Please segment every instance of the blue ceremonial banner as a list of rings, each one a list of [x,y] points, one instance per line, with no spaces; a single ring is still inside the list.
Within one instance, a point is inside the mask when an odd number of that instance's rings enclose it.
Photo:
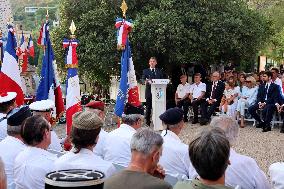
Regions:
[[[129,43],[129,41],[127,40],[125,49],[123,50],[121,60],[121,75],[119,89],[117,94],[117,98],[115,108],[115,114],[120,117],[122,116],[127,98],[128,90],[128,77],[127,75],[129,67],[129,61],[131,57],[131,51]]]
[[[54,83],[55,79],[54,72],[53,64],[54,58],[53,50],[51,44],[50,38],[49,37],[48,24],[46,24],[45,26],[46,28],[45,32],[46,31],[45,35],[46,39],[46,46],[42,62],[42,66],[40,83],[37,92],[36,97],[36,101],[49,99],[50,92],[53,91],[54,91]]]

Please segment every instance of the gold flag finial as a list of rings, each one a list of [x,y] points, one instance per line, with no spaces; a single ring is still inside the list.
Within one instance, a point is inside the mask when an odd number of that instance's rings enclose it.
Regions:
[[[72,20],[71,24],[69,28],[69,29],[71,33],[71,38],[75,38],[75,35],[74,34],[76,30],[76,27],[74,21]]]
[[[121,9],[123,13],[123,17],[125,18],[126,16],[126,12],[128,8],[126,3],[125,0],[123,0],[120,8],[121,8]]]

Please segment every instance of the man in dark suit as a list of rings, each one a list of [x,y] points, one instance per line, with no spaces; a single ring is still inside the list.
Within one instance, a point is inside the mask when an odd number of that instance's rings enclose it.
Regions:
[[[214,72],[212,75],[211,82],[209,82],[206,86],[205,100],[201,105],[201,117],[200,124],[202,125],[206,125],[209,121],[210,118],[214,112],[217,107],[219,107],[223,94],[225,87],[224,83],[220,80],[220,73],[218,72]]]
[[[163,75],[161,71],[157,68],[155,68],[157,64],[157,60],[155,57],[151,57],[149,61],[150,68],[144,69],[143,72],[142,80],[145,81],[146,87],[145,93],[146,103],[146,116],[145,114],[146,123],[149,127],[151,122],[150,120],[152,107],[152,100],[151,87],[152,79],[163,79]]]
[[[259,128],[263,128],[263,132],[271,131],[270,121],[271,123],[273,116],[273,115],[277,108],[276,105],[281,103],[280,98],[280,93],[279,86],[273,83],[272,82],[271,77],[272,79],[272,74],[270,71],[266,71],[263,75],[263,79],[264,83],[259,86],[257,98],[256,103],[250,107],[248,109],[249,112],[256,121],[260,124],[255,127]],[[261,109],[262,111],[262,120],[260,117],[257,113],[256,111],[258,110]]]

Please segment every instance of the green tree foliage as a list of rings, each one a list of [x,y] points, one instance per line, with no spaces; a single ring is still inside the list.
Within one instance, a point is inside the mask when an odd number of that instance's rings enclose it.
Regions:
[[[168,72],[173,69],[176,65],[193,61],[197,61],[209,64],[218,63],[222,60],[226,62],[228,60],[253,62],[259,50],[273,32],[270,21],[260,13],[252,9],[248,8],[247,4],[242,0],[229,1],[227,0],[192,0],[188,1],[170,0],[133,0],[127,1],[129,8],[126,16],[134,20],[134,29],[130,36],[135,67],[137,73],[141,73],[141,69],[146,67],[150,56],[157,56],[161,67],[165,67]],[[69,36],[68,28],[73,18],[78,30],[76,34],[80,42],[78,49],[80,72],[102,83],[108,83],[108,76],[114,73],[119,74],[119,65],[120,53],[116,51],[116,37],[114,25],[115,18],[121,15],[120,6],[121,0],[96,1],[88,0],[83,1],[69,0],[61,0],[60,5],[60,27],[54,30],[52,34],[56,55],[62,67],[64,66],[63,55],[64,53],[61,47],[62,39]]]

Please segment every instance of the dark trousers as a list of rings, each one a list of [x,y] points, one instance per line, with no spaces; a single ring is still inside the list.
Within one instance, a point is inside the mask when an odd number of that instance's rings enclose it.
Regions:
[[[183,107],[184,115],[184,120],[187,120],[187,116],[189,109],[190,102],[188,98],[178,101],[176,106],[182,109]]]
[[[201,116],[204,120],[205,119],[209,120],[216,109],[220,104],[220,103],[221,102],[217,101],[212,104],[209,104],[208,102],[204,100],[201,104],[200,106],[201,108]]]
[[[273,104],[267,104],[267,106],[266,104],[262,110],[262,114],[263,122],[267,125],[269,125],[272,120],[274,112],[275,112],[276,108],[277,107]],[[259,105],[257,104],[255,104],[251,106],[248,109],[249,113],[251,114],[254,119],[260,123],[262,123],[262,119],[261,121],[259,114],[258,116],[257,110],[259,110]]]
[[[191,104],[192,106],[194,116],[194,120],[198,120],[198,109],[201,104],[205,102],[205,99],[201,99],[199,100],[193,100]]]
[[[151,121],[150,122],[151,117],[152,103],[152,97],[148,97],[147,99],[146,97],[146,110],[145,117],[147,126],[148,125],[150,125]]]

